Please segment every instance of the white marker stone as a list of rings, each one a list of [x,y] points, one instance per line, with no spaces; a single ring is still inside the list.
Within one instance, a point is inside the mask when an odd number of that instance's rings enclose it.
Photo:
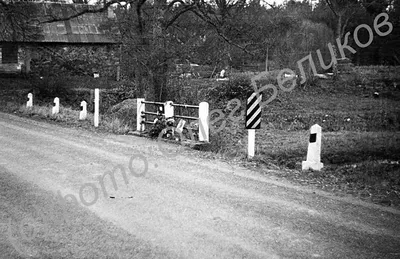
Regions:
[[[310,137],[307,155],[307,161],[303,161],[302,164],[302,170],[307,170],[311,169],[319,171],[323,168],[323,163],[321,163],[321,143],[322,131],[321,127],[317,123],[310,128]]]
[[[33,105],[33,94],[32,93],[28,93],[28,100],[26,106],[27,107],[32,107]]]
[[[54,106],[52,108],[52,114],[54,115],[59,113],[59,107],[60,109],[59,102],[59,98],[57,97],[55,98],[54,99]]]
[[[82,101],[81,104],[82,110],[80,111],[79,120],[85,120],[87,117],[87,103],[86,101]]]

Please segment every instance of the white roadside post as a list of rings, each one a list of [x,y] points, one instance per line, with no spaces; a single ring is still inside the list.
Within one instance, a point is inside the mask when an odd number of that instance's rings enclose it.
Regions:
[[[85,120],[87,117],[87,103],[86,101],[82,101],[81,104],[81,109],[79,117],[79,120]]]
[[[174,117],[174,109],[173,102],[171,101],[167,101],[166,103],[165,101],[164,108],[164,113],[165,119],[172,118]]]
[[[310,128],[310,136],[307,155],[307,160],[302,162],[302,170],[307,170],[311,169],[319,171],[323,168],[323,163],[321,163],[321,148],[322,128],[317,123]]]
[[[260,105],[262,97],[262,95],[254,92],[249,96],[247,100],[246,111],[246,129],[248,129],[248,158],[250,159],[254,157],[255,155],[255,129],[260,129],[261,123],[261,109]]]
[[[208,142],[209,142],[209,104],[206,102],[201,102],[199,105],[199,141]]]
[[[33,94],[32,93],[28,93],[28,100],[26,106],[27,107],[32,107],[33,105]]]
[[[95,93],[94,100],[94,127],[98,127],[99,123],[99,90],[97,87],[94,92]]]
[[[145,130],[145,125],[143,124],[142,123],[143,118],[141,113],[145,111],[145,103],[141,103],[145,101],[145,99],[143,98],[138,98],[136,99],[137,105],[137,116],[136,118],[137,122],[137,126],[136,130],[140,132]]]
[[[255,129],[248,129],[248,158],[250,159],[254,157],[255,155]]]
[[[52,108],[52,115],[58,114],[59,112],[59,98],[57,97],[55,98],[54,99],[54,106]]]

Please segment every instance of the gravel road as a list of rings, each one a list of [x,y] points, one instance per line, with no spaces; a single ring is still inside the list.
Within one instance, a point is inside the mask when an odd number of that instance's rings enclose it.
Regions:
[[[390,208],[367,203],[351,198],[334,196],[328,193],[290,184],[282,179],[275,178],[215,160],[208,160],[197,156],[196,152],[183,147],[136,137],[90,132],[78,129],[66,128],[0,113],[0,228],[2,235],[0,239],[0,258],[400,258],[400,211]],[[109,172],[115,172],[114,182]]]

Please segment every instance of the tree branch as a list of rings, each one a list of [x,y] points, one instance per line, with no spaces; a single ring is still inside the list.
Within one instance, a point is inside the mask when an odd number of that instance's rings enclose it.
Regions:
[[[229,39],[221,30],[219,26],[213,22],[211,18],[203,11],[202,12],[201,8],[197,8],[192,10],[192,12],[198,16],[198,17],[212,26],[213,26],[218,35],[229,44],[236,47],[240,49],[246,53],[252,56],[254,56],[254,54],[250,52],[245,48],[247,47],[243,47]]]
[[[40,24],[57,22],[62,21],[66,21],[83,15],[89,13],[98,13],[106,11],[111,5],[118,3],[125,2],[128,4],[130,4],[134,2],[134,0],[112,0],[110,1],[105,3],[100,7],[87,5],[86,7],[79,11],[77,11],[73,14],[64,17],[60,17],[48,15],[50,18],[43,21],[40,21]]]
[[[164,26],[165,29],[169,28],[180,16],[189,11],[193,9],[194,9],[195,5],[193,2],[192,4],[184,6],[181,10],[172,17]]]

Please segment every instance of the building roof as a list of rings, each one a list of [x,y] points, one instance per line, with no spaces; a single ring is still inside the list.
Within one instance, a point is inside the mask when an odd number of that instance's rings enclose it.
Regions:
[[[83,44],[81,43],[94,44],[108,44],[117,43],[113,39],[111,31],[104,29],[103,25],[109,20],[108,16],[109,14],[106,10],[105,12],[95,13],[86,13],[78,17],[67,20],[48,23],[40,23],[39,28],[39,35],[35,37],[31,37],[17,40],[15,41],[22,42],[49,43]],[[98,7],[92,5],[78,4],[50,3],[34,3],[37,11],[38,15],[40,21],[52,20],[53,18],[64,19],[85,9],[93,9]]]

